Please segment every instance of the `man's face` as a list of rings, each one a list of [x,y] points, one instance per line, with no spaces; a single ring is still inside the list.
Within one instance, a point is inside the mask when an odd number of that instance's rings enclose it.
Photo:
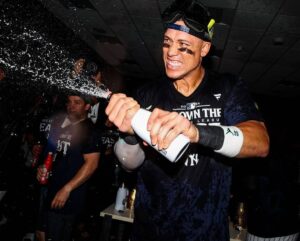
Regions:
[[[96,85],[97,86],[99,86],[101,84],[101,80],[102,76],[100,71],[98,71],[97,74],[91,76],[91,78],[94,82]]]
[[[167,29],[164,36],[163,49],[163,58],[165,66],[165,70],[168,77],[172,79],[181,79],[189,75],[191,75],[195,72],[200,70],[201,63],[202,59],[208,52],[210,47],[210,43],[202,40],[185,32],[177,30],[171,29]],[[183,21],[179,20],[174,24],[181,25],[185,25]]]
[[[84,58],[79,58],[81,59],[76,60],[74,66],[74,70],[77,75],[80,75],[82,73],[83,67],[86,61]]]
[[[90,105],[85,103],[83,99],[81,97],[77,96],[68,96],[68,100],[66,105],[67,107],[67,111],[68,117],[72,122],[77,121],[82,119],[85,118],[90,107]]]

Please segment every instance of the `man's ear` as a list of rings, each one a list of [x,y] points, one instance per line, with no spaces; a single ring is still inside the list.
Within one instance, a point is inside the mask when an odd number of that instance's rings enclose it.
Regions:
[[[85,106],[85,110],[88,111],[91,107],[91,105],[90,104],[86,104]]]
[[[201,48],[201,57],[205,57],[208,53],[210,49],[211,45],[211,43],[206,41],[203,41]]]

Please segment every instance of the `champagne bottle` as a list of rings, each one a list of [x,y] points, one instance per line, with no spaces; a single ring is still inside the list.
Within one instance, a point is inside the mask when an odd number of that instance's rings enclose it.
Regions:
[[[190,143],[190,139],[182,134],[181,134],[177,136],[167,149],[158,150],[158,149],[157,145],[154,146],[151,144],[150,133],[147,129],[147,126],[148,120],[151,114],[151,112],[147,110],[143,109],[139,109],[137,113],[134,116],[131,123],[133,129],[136,134],[145,141],[156,150],[170,161],[172,162],[176,162],[184,153],[188,147]]]

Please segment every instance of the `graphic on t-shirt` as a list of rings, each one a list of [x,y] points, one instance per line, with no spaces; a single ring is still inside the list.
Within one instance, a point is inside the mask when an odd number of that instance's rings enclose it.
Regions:
[[[42,119],[39,126],[39,131],[40,133],[44,133],[45,138],[48,139],[51,128],[52,119],[48,118],[44,118],[46,119]]]
[[[221,93],[217,93],[219,94],[214,94],[214,96],[218,101],[221,97]]]
[[[66,155],[69,147],[70,147],[71,143],[71,141],[72,135],[68,134],[63,134],[63,136],[62,134],[57,142],[57,150],[58,152],[62,152],[64,156]]]
[[[114,144],[115,142],[115,138],[114,138],[111,136],[104,136],[104,134],[101,138],[101,143],[107,147],[107,148],[111,148]]]
[[[181,105],[180,108],[176,108],[173,110],[178,112],[185,117],[190,120],[193,121],[194,124],[199,125],[208,125],[208,124],[212,125],[216,125],[220,124],[221,112],[221,108],[213,107],[211,105],[207,104],[202,104],[199,102],[191,102],[193,103],[188,103],[184,105]]]
[[[211,105],[198,102],[192,102],[182,105],[178,108],[172,109],[182,115],[191,121],[196,125],[200,126],[207,125],[220,125],[220,120],[222,112],[222,108],[218,107],[214,107]],[[195,149],[195,152],[191,152],[187,157],[185,161],[185,166],[187,166],[192,167],[197,165],[199,161],[199,155],[197,151]]]
[[[191,153],[193,154],[189,154],[185,161],[185,166],[191,166],[189,167],[196,166],[198,164],[199,160],[199,158],[198,153]]]

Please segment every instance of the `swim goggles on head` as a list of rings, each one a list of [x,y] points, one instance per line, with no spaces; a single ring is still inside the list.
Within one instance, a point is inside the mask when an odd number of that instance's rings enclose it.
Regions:
[[[196,0],[190,0],[184,1],[180,0],[176,0],[168,7],[166,9],[163,13],[162,16],[166,28],[174,28],[174,23],[178,20],[182,19],[187,27],[184,32],[188,33],[204,40],[211,42],[213,34],[213,27],[216,21],[210,17],[210,14],[206,7],[203,4]]]

